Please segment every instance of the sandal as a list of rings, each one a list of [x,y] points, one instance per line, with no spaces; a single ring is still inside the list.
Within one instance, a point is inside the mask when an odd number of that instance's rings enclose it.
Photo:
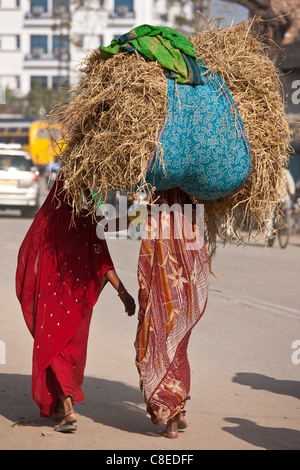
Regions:
[[[174,439],[178,438],[178,432],[177,415],[172,418],[168,420],[166,429],[163,431],[161,433],[162,436],[170,439]],[[173,430],[171,432],[171,430],[173,426]],[[176,425],[176,427],[174,426],[171,425]]]
[[[162,436],[167,438],[174,439],[178,438],[178,432],[176,431],[168,431],[168,429],[165,429],[167,430],[161,432],[161,434]]]
[[[177,425],[177,429],[176,431],[172,431],[168,430],[168,422],[166,430],[162,431],[161,434],[164,437],[172,439],[178,438],[178,430],[182,430],[187,428],[188,424],[185,418],[185,411],[181,411],[170,420],[171,424],[175,422]]]
[[[54,430],[60,432],[69,433],[67,432],[72,432],[77,430],[77,426],[74,425],[74,424],[77,420],[76,418],[68,419],[65,420],[65,422],[64,422],[64,418],[66,418],[69,414],[74,413],[74,410],[70,410],[70,411],[66,413],[63,417],[63,421],[58,425],[54,427]]]

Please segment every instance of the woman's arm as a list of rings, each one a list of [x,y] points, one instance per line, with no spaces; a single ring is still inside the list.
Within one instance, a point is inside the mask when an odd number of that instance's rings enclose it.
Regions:
[[[130,316],[134,315],[136,306],[135,307],[135,302],[133,298],[127,291],[114,269],[110,269],[106,274],[106,276],[108,280],[118,293],[118,295],[123,303],[125,307],[125,312],[126,312],[128,316]]]

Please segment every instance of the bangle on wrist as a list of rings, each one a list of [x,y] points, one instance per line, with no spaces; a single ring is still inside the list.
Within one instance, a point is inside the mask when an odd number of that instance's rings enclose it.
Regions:
[[[119,295],[117,296],[120,296],[126,292],[128,291],[125,289],[117,294]]]

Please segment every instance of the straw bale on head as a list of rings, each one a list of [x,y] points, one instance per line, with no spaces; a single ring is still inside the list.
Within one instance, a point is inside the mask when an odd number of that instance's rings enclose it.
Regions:
[[[162,67],[156,62],[147,61],[138,54],[119,53],[104,61],[97,48],[81,64],[82,79],[77,87],[73,90],[73,99],[62,108],[54,109],[49,116],[50,121],[60,120],[66,144],[59,156],[64,177],[66,194],[76,214],[82,209],[82,192],[87,188],[94,191],[95,200],[104,199],[107,192],[112,189],[131,190],[141,179],[156,143],[159,132],[165,118],[167,107],[167,82]],[[90,200],[92,213],[97,210],[97,205]]]
[[[67,143],[60,156],[65,180],[66,192],[75,213],[81,209],[81,192],[87,188],[94,190],[96,197],[105,195],[109,189],[130,189],[145,176],[147,164],[154,149],[167,110],[167,81],[163,69],[158,63],[145,60],[140,55],[120,52],[105,61],[101,57],[99,51],[95,50],[84,61],[81,69],[83,76],[81,82],[74,91],[74,98],[61,111],[54,110],[49,119],[59,119],[67,136]],[[242,241],[245,231],[245,217],[247,217],[246,234],[263,233],[283,192],[284,171],[288,160],[289,129],[285,115],[278,72],[267,55],[265,45],[253,33],[253,20],[224,28],[217,28],[209,24],[205,29],[193,35],[191,39],[198,59],[204,62],[211,72],[219,74],[227,85],[239,110],[250,145],[252,160],[252,169],[247,182],[234,194],[217,201],[201,201],[205,207],[206,237],[210,256],[214,253],[221,224],[235,217],[236,236]],[[95,203],[91,210],[95,212],[97,208]]]
[[[233,194],[219,201],[204,201],[205,209],[206,232],[210,253],[214,252],[216,244],[216,234],[220,233],[221,222],[230,225],[234,216],[234,224],[235,234],[240,241],[252,235],[258,237],[267,233],[267,225],[272,216],[278,209],[284,189],[284,170],[288,164],[290,134],[282,97],[279,73],[267,54],[267,48],[254,32],[255,19],[225,28],[216,28],[210,25],[200,32],[194,34],[191,38],[198,59],[204,61],[211,71],[220,75],[228,87],[240,113],[250,145],[252,162],[252,168],[249,178],[243,186]]]

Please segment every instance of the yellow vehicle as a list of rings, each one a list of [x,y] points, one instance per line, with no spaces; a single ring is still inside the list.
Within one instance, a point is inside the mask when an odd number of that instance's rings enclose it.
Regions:
[[[19,119],[0,119],[0,144],[17,144],[24,148],[24,150],[30,152],[29,143],[29,130],[31,123],[25,120]]]
[[[60,125],[57,123],[51,123],[51,125],[46,121],[40,120],[32,123],[29,129],[29,147],[30,151],[34,164],[38,167],[44,167],[55,160],[61,149],[62,145],[62,139]]]
[[[63,146],[63,143],[61,139],[61,131],[59,123],[51,123],[51,126],[46,120],[40,120],[32,121],[24,119],[13,119],[0,119],[0,144],[19,144],[25,150],[31,154],[34,165],[42,169],[55,160],[57,155],[61,150]]]

